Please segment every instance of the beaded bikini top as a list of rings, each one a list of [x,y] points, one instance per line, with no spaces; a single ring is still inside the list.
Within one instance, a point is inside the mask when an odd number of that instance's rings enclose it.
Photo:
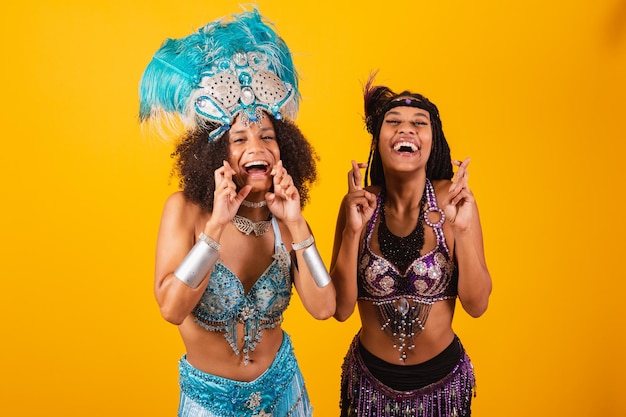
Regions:
[[[219,260],[216,262],[207,287],[200,300],[193,311],[195,322],[206,330],[214,332],[222,332],[236,355],[244,354],[244,365],[248,364],[250,352],[255,349],[262,336],[262,330],[279,326],[282,321],[282,315],[290,302],[292,291],[292,279],[290,267],[291,263],[289,255],[282,241],[280,231],[276,220],[272,216],[272,223],[275,239],[274,260],[246,294],[239,278]],[[237,346],[238,337],[237,328],[238,323],[243,323],[244,343],[241,353]]]
[[[414,260],[404,274],[385,258],[374,253],[371,249],[372,234],[383,203],[380,194],[377,199],[377,208],[367,226],[364,244],[360,254],[358,269],[358,299],[372,301],[378,310],[381,329],[389,334],[401,355],[401,360],[406,359],[406,351],[414,348],[414,338],[420,334],[424,327],[433,304],[438,301],[455,298],[457,294],[458,275],[446,244],[442,226],[445,220],[443,212],[437,205],[434,190],[430,181],[426,180],[425,192],[428,206],[424,212],[424,222],[434,230],[437,240],[435,248]],[[431,222],[429,215],[433,212],[439,213],[440,219],[435,223]]]

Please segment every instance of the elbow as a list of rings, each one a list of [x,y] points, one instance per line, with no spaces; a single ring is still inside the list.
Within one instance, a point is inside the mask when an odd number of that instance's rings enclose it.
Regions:
[[[478,318],[482,316],[486,311],[488,306],[488,302],[486,302],[482,304],[465,307],[466,312],[473,318]]]
[[[322,305],[318,306],[315,310],[311,312],[312,317],[317,320],[326,320],[330,318],[335,314],[336,308],[336,304],[334,298],[328,300]]]
[[[345,322],[349,317],[349,315],[342,315],[336,314],[333,316],[337,321],[341,322]]]
[[[489,294],[484,294],[486,295],[476,298],[463,300],[461,298],[461,303],[464,309],[471,317],[476,318],[480,317],[487,311],[489,299]]]
[[[334,309],[325,309],[320,311],[319,311],[312,314],[313,318],[317,320],[326,320],[333,316],[334,312]]]
[[[486,273],[481,284],[464,285],[462,290],[459,286],[459,299],[464,309],[471,317],[476,318],[481,317],[487,310],[492,289],[492,282],[488,273]]]
[[[155,287],[154,294],[159,307],[161,316],[168,322],[175,325],[179,325],[182,324],[189,314],[191,310],[187,305],[186,297],[180,291],[176,290],[176,287],[161,285]],[[177,288],[186,287],[185,284],[182,284]]]
[[[350,308],[337,308],[333,316],[336,320],[340,322],[344,322],[350,318],[354,311],[354,307]]]
[[[168,322],[175,325],[179,325],[182,324],[186,317],[186,315],[182,313],[179,309],[173,308],[173,306],[165,304],[160,306],[160,312],[162,317]]]

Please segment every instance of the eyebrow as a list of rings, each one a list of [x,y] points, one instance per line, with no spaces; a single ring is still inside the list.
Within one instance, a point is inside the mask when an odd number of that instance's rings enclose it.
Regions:
[[[231,130],[230,132],[231,136],[233,134],[240,134],[245,132],[247,128],[241,128],[243,129],[235,130]],[[258,130],[261,132],[274,131],[274,129],[275,128],[267,126],[269,127],[262,127]]]
[[[413,116],[416,116],[429,117],[429,113],[425,110],[419,109],[414,113],[413,112]],[[388,115],[392,114],[395,115],[400,115],[402,114],[398,111],[391,109],[393,110],[388,111],[387,114]]]

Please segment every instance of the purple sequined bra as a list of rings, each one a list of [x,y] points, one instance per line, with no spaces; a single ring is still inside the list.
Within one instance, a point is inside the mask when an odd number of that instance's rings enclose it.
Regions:
[[[370,301],[377,307],[381,328],[390,335],[401,356],[401,360],[406,359],[406,352],[414,347],[414,339],[423,330],[432,306],[436,301],[456,298],[458,280],[455,267],[446,244],[442,226],[445,220],[443,212],[437,205],[433,186],[427,178],[425,190],[428,206],[424,213],[424,222],[434,230],[436,237],[436,245],[432,250],[414,260],[403,275],[393,264],[383,257],[376,254],[371,250],[371,241],[374,227],[379,216],[382,202],[380,193],[377,199],[377,208],[367,226],[364,245],[360,255],[358,267],[358,299]],[[430,219],[433,212],[439,213],[439,220],[434,224]]]

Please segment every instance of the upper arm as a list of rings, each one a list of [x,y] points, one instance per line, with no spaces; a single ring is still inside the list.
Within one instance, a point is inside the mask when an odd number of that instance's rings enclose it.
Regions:
[[[334,238],[333,248],[331,260],[330,270],[332,270],[337,260],[338,255],[342,240],[342,234],[345,227],[346,221],[346,215],[345,211],[346,197],[344,197],[340,205],[339,210],[337,217]]]
[[[163,210],[157,239],[155,263],[155,289],[158,290],[161,286],[166,278],[174,271],[195,243],[193,219],[196,217],[192,215],[190,205],[181,192],[178,192],[171,195],[166,202]]]

